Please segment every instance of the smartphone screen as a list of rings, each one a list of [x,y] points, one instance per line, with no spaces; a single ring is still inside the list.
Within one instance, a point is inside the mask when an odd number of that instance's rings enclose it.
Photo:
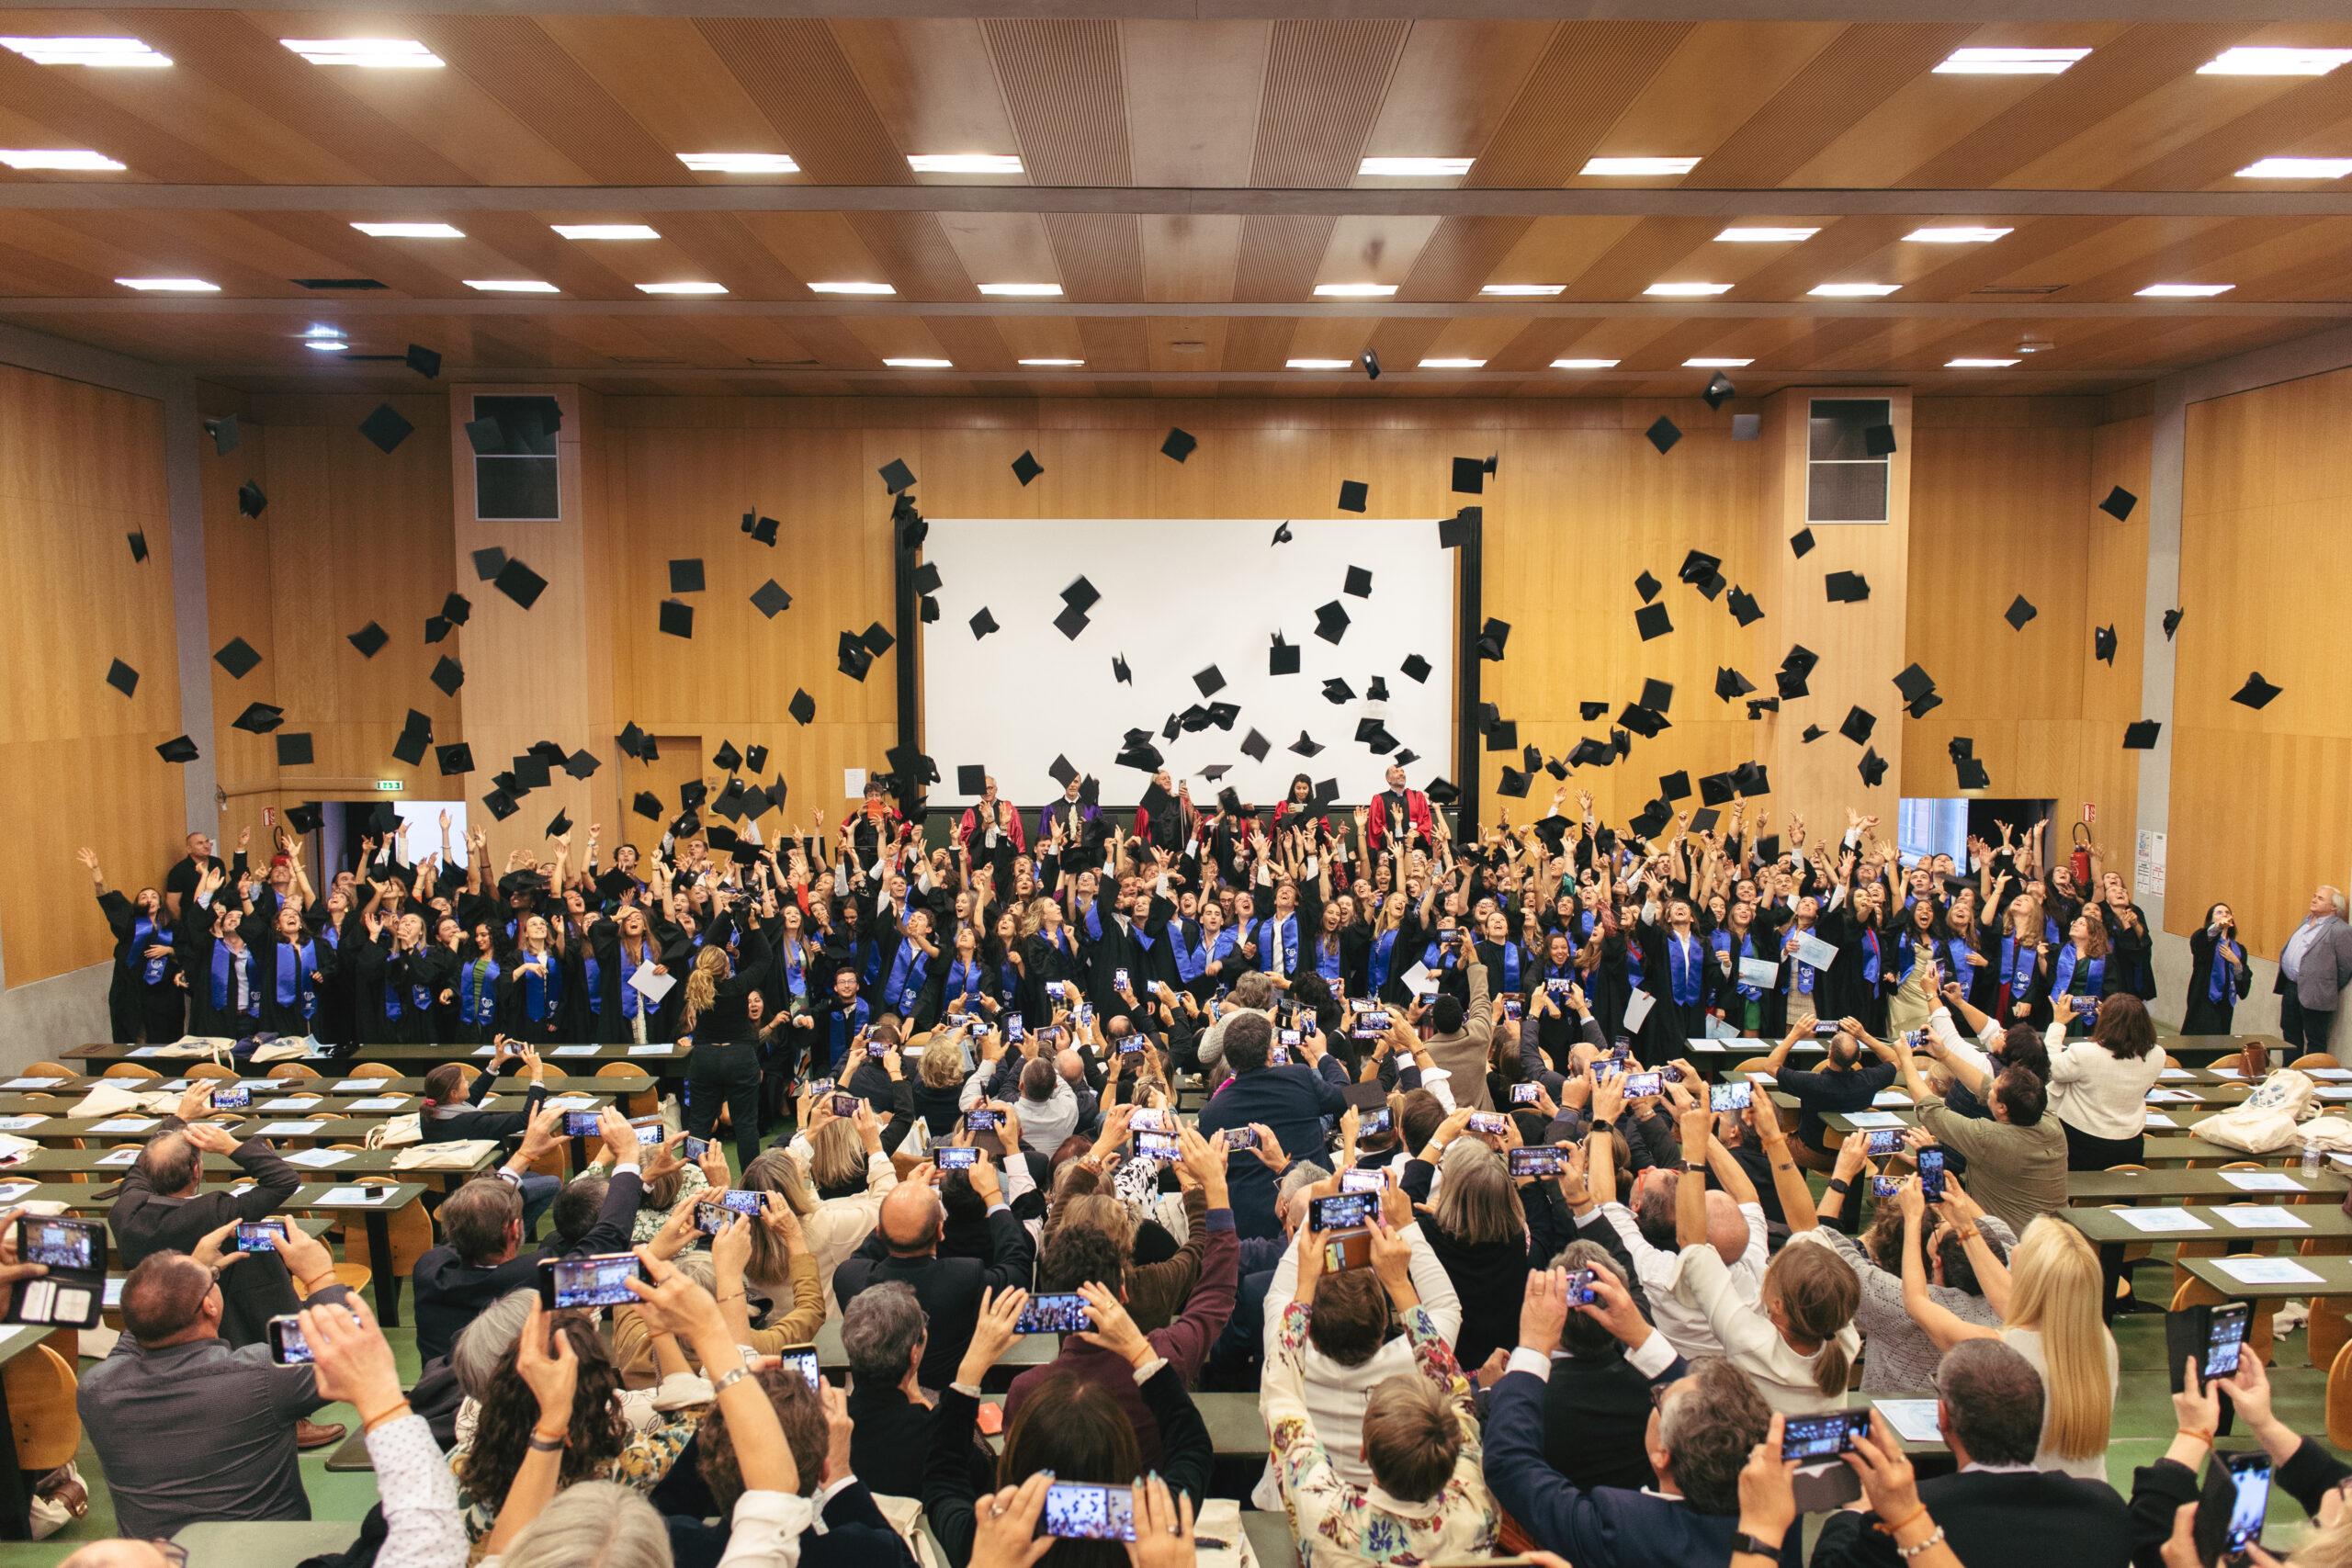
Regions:
[[[1532,1081],[1524,1081],[1510,1085],[1510,1101],[1515,1105],[1535,1103],[1541,1096],[1542,1085]]]
[[[544,1260],[540,1266],[540,1293],[547,1305],[555,1309],[599,1307],[634,1303],[638,1298],[628,1288],[628,1281],[642,1278],[642,1265],[634,1254],[621,1253]]]
[[[313,1361],[313,1355],[301,1330],[298,1318],[290,1314],[269,1318],[266,1325],[273,1360],[280,1364],[306,1364]]]
[[[942,1171],[975,1168],[980,1152],[974,1146],[942,1145],[934,1150],[937,1168]]]
[[[831,1098],[831,1111],[833,1115],[840,1118],[850,1118],[855,1116],[860,1101],[857,1096],[842,1093],[835,1093]]]
[[[98,1252],[95,1226],[89,1223],[59,1217],[28,1217],[19,1220],[18,1256],[20,1262],[43,1264],[52,1270],[89,1270],[96,1267]]]
[[[682,1143],[682,1157],[689,1162],[699,1162],[709,1145],[707,1140],[688,1136]]]
[[[1743,1081],[1712,1084],[1709,1090],[1711,1111],[1717,1112],[1736,1111],[1748,1109],[1752,1105],[1753,1083]]]
[[[1903,1128],[1882,1128],[1871,1130],[1868,1134],[1867,1154],[1871,1156],[1883,1156],[1896,1153],[1902,1145]]]
[[[1170,1133],[1173,1131],[1168,1111],[1160,1108],[1144,1107],[1136,1109],[1131,1114],[1129,1125],[1131,1131],[1143,1132]]]
[[[1622,1088],[1626,1098],[1631,1099],[1657,1095],[1662,1092],[1663,1081],[1661,1074],[1656,1071],[1627,1074]]]
[[[1566,1275],[1566,1301],[1571,1305],[1598,1303],[1598,1297],[1594,1286],[1594,1270],[1588,1269],[1567,1270]]]
[[[820,1390],[823,1382],[816,1346],[786,1348],[778,1353],[785,1371],[798,1370],[812,1391]]]
[[[1387,1184],[1385,1172],[1376,1168],[1352,1168],[1341,1173],[1341,1193],[1368,1193],[1376,1194],[1384,1192]]]
[[[1901,1183],[1897,1179],[1883,1176],[1873,1176],[1872,1180],[1872,1195],[1881,1200],[1894,1198],[1899,1193]]]
[[[1387,1134],[1391,1125],[1391,1111],[1384,1107],[1383,1109],[1363,1113],[1360,1121],[1359,1136],[1365,1137]]]
[[[1227,1129],[1222,1134],[1228,1151],[1252,1149],[1260,1145],[1259,1134],[1254,1128],[1242,1127]],[[1360,1128],[1360,1136],[1364,1129]]]
[[[1944,1195],[1944,1157],[1941,1149],[1928,1148],[1918,1151],[1917,1167],[1923,1198],[1930,1203],[1940,1201]]]
[[[235,1251],[249,1253],[278,1251],[286,1235],[285,1225],[273,1222],[243,1222],[239,1224],[234,1236]]]
[[[241,1086],[231,1088],[223,1087],[213,1091],[210,1101],[212,1108],[217,1110],[247,1108],[251,1105],[252,1092],[249,1089]]]
[[[1343,1193],[1310,1201],[1310,1227],[1328,1232],[1361,1228],[1368,1225],[1376,1207],[1369,1194]]]
[[[1784,1417],[1782,1456],[1786,1461],[1809,1461],[1829,1459],[1852,1449],[1855,1434],[1867,1431],[1871,1414],[1866,1410],[1849,1410],[1814,1416]]]
[[[1177,1138],[1171,1134],[1153,1133],[1138,1133],[1134,1135],[1133,1142],[1136,1156],[1165,1161],[1175,1161],[1180,1156],[1180,1147]]]
[[[1511,1149],[1507,1156],[1509,1172],[1514,1178],[1533,1178],[1555,1176],[1563,1168],[1565,1157],[1561,1150],[1550,1145],[1538,1145]]]
[[[820,1077],[809,1080],[805,1087],[805,1092],[812,1105],[822,1100],[835,1089],[835,1080],[831,1077]]]
[[[1013,1043],[1020,1043],[1027,1037],[1023,1016],[1016,1011],[1005,1015],[1003,1021],[1007,1040]]]
[[[1298,1046],[1301,1042],[1301,1032],[1295,1028],[1285,1028],[1279,1031],[1278,1035],[1279,1043],[1286,1048]]]
[[[1091,1315],[1083,1296],[1076,1292],[1048,1293],[1032,1295],[1015,1323],[1015,1332],[1020,1334],[1070,1333],[1092,1329]]]
[[[2249,1303],[2238,1302],[2213,1306],[2210,1318],[2207,1350],[2201,1375],[2207,1380],[2224,1379],[2234,1373],[2240,1362],[2242,1348],[2250,1324],[2251,1306]]]
[[[563,1132],[568,1136],[582,1137],[598,1135],[602,1115],[596,1111],[570,1111],[565,1114]]]
[[[2214,1457],[2225,1462],[2233,1486],[2233,1503],[2223,1538],[2224,1561],[2243,1562],[2249,1548],[2257,1545],[2268,1503],[2272,1479],[2272,1466],[2266,1453],[2256,1451]]]
[[[980,1109],[967,1111],[965,1117],[965,1125],[969,1131],[993,1131],[1001,1127],[1001,1112],[989,1109]]]
[[[1516,997],[1506,997],[1503,1000],[1503,1009],[1505,1019],[1517,1021],[1522,1018],[1522,1004]]]
[[[1045,1535],[1068,1540],[1135,1541],[1132,1488],[1091,1483],[1056,1482],[1046,1489],[1041,1525]]]

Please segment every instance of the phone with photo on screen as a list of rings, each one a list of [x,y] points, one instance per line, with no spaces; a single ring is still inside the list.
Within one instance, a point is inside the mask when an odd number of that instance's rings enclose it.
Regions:
[[[1091,1330],[1093,1326],[1090,1311],[1083,1296],[1077,1292],[1048,1292],[1031,1295],[1013,1325],[1016,1334],[1067,1334]]]
[[[2206,1352],[2200,1376],[2208,1382],[2226,1379],[2234,1374],[2240,1363],[2244,1344],[2250,1327],[2251,1303],[2240,1301],[2213,1305],[2209,1315]]]
[[[1945,1194],[1945,1171],[1943,1152],[1937,1148],[1923,1148],[1917,1155],[1917,1167],[1923,1198],[1930,1204],[1941,1201]]]
[[[1871,1130],[1868,1134],[1867,1155],[1871,1157],[1881,1157],[1895,1154],[1903,1145],[1903,1128],[1881,1128]]]
[[[814,1344],[786,1347],[778,1353],[784,1371],[798,1371],[811,1391],[820,1391],[823,1383],[818,1348]]]
[[[1709,1090],[1710,1109],[1716,1113],[1748,1110],[1752,1103],[1754,1085],[1747,1080],[1712,1084]]]
[[[639,1299],[628,1288],[628,1281],[644,1278],[642,1262],[631,1252],[544,1259],[539,1264],[538,1289],[543,1305],[551,1310],[599,1307],[632,1303]]]
[[[939,1145],[934,1148],[936,1168],[942,1171],[972,1169],[977,1166],[980,1151],[975,1147],[965,1145]]]
[[[1133,1488],[1095,1483],[1055,1482],[1046,1490],[1040,1527],[1046,1536],[1066,1540],[1132,1542],[1136,1540],[1133,1517]]]
[[[1809,1462],[1830,1459],[1852,1450],[1856,1435],[1868,1432],[1871,1417],[1869,1409],[1838,1411],[1821,1415],[1784,1416],[1781,1454],[1784,1461]]]

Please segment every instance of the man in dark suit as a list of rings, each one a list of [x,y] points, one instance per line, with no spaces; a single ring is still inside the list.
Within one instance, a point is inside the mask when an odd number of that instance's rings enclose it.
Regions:
[[[846,1411],[854,1426],[849,1468],[871,1491],[891,1496],[921,1497],[929,1447],[932,1407],[916,1380],[925,1343],[927,1322],[911,1286],[903,1281],[888,1281],[870,1286],[848,1305],[842,1318],[842,1339],[851,1378]],[[975,1494],[994,1490],[995,1455],[975,1439],[968,1455]]]
[[[788,1367],[755,1374],[769,1395],[793,1456],[800,1491],[815,1503],[816,1524],[798,1538],[798,1561],[806,1568],[915,1568],[913,1556],[876,1504],[867,1485],[851,1468],[854,1429],[842,1391],[832,1385],[812,1390],[797,1370]],[[668,1521],[675,1568],[716,1568],[729,1547],[732,1512],[744,1489],[724,1415],[715,1411],[698,1433],[695,1446],[701,1472],[719,1510],[720,1523],[710,1525],[673,1516]]]
[[[1316,1066],[1269,1066],[1272,1039],[1272,1022],[1261,1013],[1244,1011],[1225,1023],[1222,1037],[1223,1060],[1237,1076],[1216,1093],[1199,1116],[1197,1126],[1204,1138],[1228,1129],[1264,1126],[1289,1159],[1319,1159],[1327,1144],[1323,1118],[1343,1115],[1350,1104],[1342,1090],[1348,1080],[1344,1067],[1322,1047],[1321,1037],[1302,1037],[1300,1049],[1314,1057]],[[1271,1237],[1283,1234],[1274,1208],[1276,1173],[1269,1164],[1244,1150],[1227,1172],[1237,1228],[1240,1237]]]
[[[444,1201],[436,1215],[446,1242],[422,1255],[414,1269],[417,1352],[424,1363],[447,1355],[461,1330],[490,1303],[515,1290],[537,1290],[540,1262],[548,1258],[628,1250],[643,1189],[639,1144],[632,1126],[610,1105],[601,1113],[598,1134],[615,1161],[593,1224],[570,1242],[558,1235],[530,1253],[525,1253],[522,1179],[535,1162],[559,1146],[561,1111],[548,1111],[525,1133],[518,1151],[499,1171],[467,1182]]]
[[[1579,1568],[1674,1568],[1728,1560],[1737,1527],[1739,1471],[1769,1428],[1771,1412],[1746,1375],[1726,1360],[1709,1356],[1689,1365],[1685,1375],[1668,1382],[1671,1366],[1659,1374],[1665,1390],[1646,1421],[1643,1445],[1657,1483],[1654,1489],[1576,1485],[1546,1461],[1544,1404],[1568,1307],[1564,1269],[1530,1273],[1517,1347],[1491,1393],[1485,1428],[1485,1475],[1496,1500],[1528,1533],[1539,1548],[1559,1553]],[[1604,1290],[1604,1303],[1576,1308],[1588,1315],[1640,1318],[1623,1291]],[[1783,1568],[1801,1562],[1801,1531],[1792,1529],[1777,1549]],[[1639,1333],[1645,1347],[1659,1337],[1627,1321],[1621,1338]]]
[[[2040,1375],[2017,1351],[1992,1338],[1966,1339],[1945,1354],[1936,1374],[1939,1422],[1959,1468],[1955,1473],[1919,1483],[1918,1495],[1958,1558],[1968,1564],[1998,1562],[2030,1542],[2032,1556],[2077,1568],[2123,1568],[2130,1560],[2132,1537],[2126,1504],[2111,1486],[2032,1467],[2042,1427],[2043,1391]],[[1826,1520],[1812,1560],[1813,1568],[1901,1568],[1901,1559],[1875,1513],[1839,1511]]]
[[[1570,1483],[1582,1487],[1621,1487],[1638,1491],[1657,1484],[1645,1441],[1656,1386],[1682,1377],[1688,1367],[1661,1336],[1647,1331],[1631,1354],[1604,1321],[1578,1312],[1565,1319],[1561,1348],[1554,1355],[1544,1399],[1544,1453],[1548,1463]],[[1632,1300],[1629,1271],[1599,1239],[1577,1239],[1554,1258],[1555,1267],[1607,1275]],[[1634,1308],[1632,1320],[1641,1331],[1649,1328]]]
[[[989,1252],[988,1258],[939,1256],[946,1215],[931,1170],[904,1181],[883,1199],[875,1235],[835,1271],[835,1294],[844,1310],[868,1287],[895,1280],[910,1284],[927,1318],[929,1339],[917,1369],[920,1386],[933,1391],[948,1386],[972,1335],[984,1292],[1028,1287],[1035,1261],[1030,1234],[1007,1206],[992,1159],[985,1153],[968,1173],[973,1192],[983,1201]]]

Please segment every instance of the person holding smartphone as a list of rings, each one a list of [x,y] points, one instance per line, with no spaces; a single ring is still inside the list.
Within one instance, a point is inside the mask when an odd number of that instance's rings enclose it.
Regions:
[[[2191,1537],[2201,1495],[2200,1473],[2213,1455],[2222,1399],[2230,1400],[2246,1435],[2253,1437],[2272,1466],[2274,1487],[2288,1494],[2317,1523],[2327,1519],[2330,1498],[2339,1496],[2352,1472],[2322,1440],[2304,1437],[2276,1416],[2267,1370],[2256,1356],[2246,1353],[2230,1377],[2206,1382],[2193,1364],[2188,1367],[2181,1392],[2171,1396],[2177,1429],[2163,1456],[2135,1471],[2130,1509],[2135,1561],[2160,1551],[2164,1563],[2198,1561]],[[2340,1512],[2333,1534],[2342,1531]]]

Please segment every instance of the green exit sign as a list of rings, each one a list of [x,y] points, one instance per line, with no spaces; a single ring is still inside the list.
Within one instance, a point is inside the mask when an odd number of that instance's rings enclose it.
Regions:
[[[404,782],[400,780],[379,780],[375,783],[376,791],[382,793],[399,793],[404,789]]]

